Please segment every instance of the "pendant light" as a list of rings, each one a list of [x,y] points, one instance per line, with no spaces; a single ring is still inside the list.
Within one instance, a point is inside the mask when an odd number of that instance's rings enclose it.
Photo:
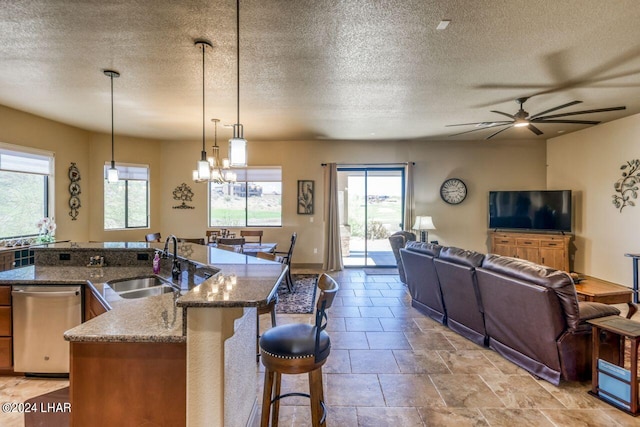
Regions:
[[[118,171],[115,166],[114,153],[114,113],[113,90],[113,79],[118,77],[121,75],[117,72],[112,70],[104,70],[103,72],[106,76],[110,77],[111,85],[111,162],[110,167],[107,172],[107,179],[109,183],[113,183],[118,182]]]
[[[205,182],[209,180],[211,176],[210,169],[210,165],[207,159],[207,155],[205,145],[205,52],[207,47],[212,48],[211,42],[203,39],[197,39],[194,44],[202,49],[202,146],[201,157],[197,164],[197,169],[193,171],[193,180],[197,182]]]
[[[219,148],[217,144],[217,125],[220,121],[220,119],[214,118],[210,120],[214,123],[214,145],[212,148],[212,156],[208,157],[208,161],[210,166],[210,181],[219,184],[230,183],[235,182],[237,177],[235,173],[229,170],[230,164],[229,159],[225,158],[220,161]]]
[[[237,0],[237,82],[237,122],[233,126],[233,136],[229,141],[229,151],[230,165],[233,167],[243,167],[247,165],[247,142],[243,135],[243,126],[240,122],[240,10],[240,0]]]

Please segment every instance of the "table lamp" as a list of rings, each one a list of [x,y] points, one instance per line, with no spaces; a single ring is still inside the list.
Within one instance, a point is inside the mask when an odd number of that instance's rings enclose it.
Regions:
[[[428,230],[435,230],[436,228],[433,223],[432,216],[416,216],[415,222],[413,226],[413,230],[420,230],[420,236],[421,242],[428,242]]]

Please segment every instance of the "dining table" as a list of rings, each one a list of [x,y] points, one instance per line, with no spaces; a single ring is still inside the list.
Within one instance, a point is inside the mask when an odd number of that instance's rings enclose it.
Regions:
[[[251,256],[257,256],[258,251],[259,252],[274,253],[277,247],[277,243],[271,243],[265,242],[261,243],[253,242],[249,242],[242,245],[242,249],[241,253]],[[217,246],[217,243],[210,243],[209,246]]]

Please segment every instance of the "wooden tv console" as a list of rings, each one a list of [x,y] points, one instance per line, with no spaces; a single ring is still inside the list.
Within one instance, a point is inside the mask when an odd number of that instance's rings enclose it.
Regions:
[[[569,248],[570,242],[573,236],[565,234],[508,232],[498,231],[490,231],[490,253],[524,259],[559,270],[570,272],[569,253]]]

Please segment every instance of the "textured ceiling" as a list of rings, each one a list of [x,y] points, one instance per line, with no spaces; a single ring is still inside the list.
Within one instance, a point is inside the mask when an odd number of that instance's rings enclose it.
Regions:
[[[574,118],[607,121],[640,112],[640,3],[636,0],[536,0],[422,0],[241,0],[241,122],[248,140],[353,139],[439,139],[473,127],[445,128],[446,124],[502,120],[492,109],[514,114],[518,108],[514,98],[532,96],[524,106],[531,114],[578,99],[584,103],[559,112],[626,105],[626,111],[591,114]],[[201,137],[202,56],[193,39],[205,37],[215,44],[206,57],[206,117],[236,122],[236,68],[235,2],[231,0],[130,0],[96,1],[8,0],[0,8],[0,104],[90,130],[110,132],[110,83],[101,71],[106,68],[118,70],[122,76],[114,81],[115,125],[117,134],[166,139],[197,139]],[[577,125],[541,124],[542,139],[585,127]],[[534,134],[523,128],[507,130],[495,138],[532,138]],[[483,130],[451,139],[479,139],[492,132]],[[435,30],[441,19],[453,21],[445,31]],[[229,136],[231,130],[221,129],[221,139]]]

